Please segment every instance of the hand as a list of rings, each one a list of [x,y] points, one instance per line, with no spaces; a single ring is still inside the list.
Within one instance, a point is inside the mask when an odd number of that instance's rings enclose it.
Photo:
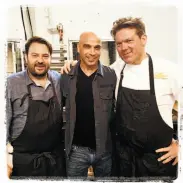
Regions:
[[[7,153],[6,151],[7,157],[7,172],[9,179],[10,177],[12,172],[13,166],[13,155],[8,153],[13,153],[13,148],[9,142],[6,147],[6,149]]]
[[[165,164],[169,162],[173,159],[174,159],[174,163],[173,161],[172,165],[176,165],[178,162],[178,154],[179,146],[177,142],[177,140],[176,142],[173,138],[172,140],[172,144],[171,142],[170,146],[162,148],[156,150],[156,153],[163,152],[168,152],[162,156],[157,160],[160,161],[164,161],[161,163]]]
[[[9,179],[12,173],[12,168],[7,165],[7,173]]]
[[[66,60],[64,65],[65,66],[61,67],[61,72],[60,70],[61,74],[67,73],[65,74],[68,74],[71,69],[71,66],[75,66],[76,65],[78,61],[76,60]]]

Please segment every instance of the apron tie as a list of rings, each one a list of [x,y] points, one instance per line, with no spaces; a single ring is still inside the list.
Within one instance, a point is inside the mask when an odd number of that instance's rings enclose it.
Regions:
[[[35,169],[39,167],[41,162],[41,157],[45,157],[49,159],[50,160],[50,164],[53,165],[57,164],[56,163],[55,159],[53,157],[51,154],[51,152],[44,152],[38,155],[33,159],[34,163],[34,167]]]

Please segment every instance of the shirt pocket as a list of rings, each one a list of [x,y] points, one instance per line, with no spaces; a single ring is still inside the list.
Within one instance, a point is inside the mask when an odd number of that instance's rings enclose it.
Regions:
[[[107,112],[111,111],[113,99],[113,91],[112,87],[108,87],[104,88],[100,88],[100,95],[101,103],[101,107],[103,111],[109,111]]]

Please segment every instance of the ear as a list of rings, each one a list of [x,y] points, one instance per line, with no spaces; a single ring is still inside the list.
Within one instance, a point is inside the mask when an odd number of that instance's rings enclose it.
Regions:
[[[141,42],[143,46],[145,46],[147,41],[147,35],[142,35],[141,38]]]
[[[28,56],[29,55],[25,54],[25,59],[27,65],[28,62]]]
[[[77,43],[77,50],[78,54],[80,50],[79,47],[79,43]]]

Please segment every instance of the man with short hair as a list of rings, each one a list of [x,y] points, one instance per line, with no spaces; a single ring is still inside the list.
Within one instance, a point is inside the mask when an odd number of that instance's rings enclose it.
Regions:
[[[111,142],[110,124],[112,115],[114,111],[114,94],[116,82],[116,76],[114,71],[100,63],[99,59],[101,52],[101,41],[95,33],[91,32],[85,32],[80,35],[80,39],[78,45],[78,51],[80,55],[80,61],[71,70],[68,75],[63,75],[61,85],[65,99],[66,107],[66,119],[65,142],[65,147],[67,159],[67,173],[68,177],[87,177],[88,168],[92,166],[95,177],[111,176],[111,165],[112,167],[111,154],[112,149]]]
[[[164,59],[157,59],[146,53],[145,48],[147,40],[147,36],[145,30],[145,25],[140,18],[127,17],[115,20],[111,33],[115,41],[118,53],[122,60],[118,60],[111,66],[115,71],[117,78],[116,99],[117,97],[116,112],[116,131],[118,135],[117,142],[117,153],[119,157],[120,169],[119,175],[127,177],[154,176],[170,176],[175,177],[177,168],[176,164],[178,160],[178,144],[172,141],[173,133],[174,135],[172,116],[172,109],[175,102],[178,98],[179,89],[177,75],[178,69],[174,63]]]
[[[49,70],[51,61],[52,47],[50,43],[41,37],[31,37],[25,45],[25,57],[27,65],[27,70],[10,75],[7,79],[6,102],[6,112],[7,118],[6,122],[7,128],[7,140],[8,144],[7,147],[13,147],[10,153],[10,148],[7,148],[8,153],[14,155],[8,155],[13,161],[11,165],[13,167],[12,176],[65,176],[64,157],[64,151],[62,135],[62,127],[63,123],[62,119],[61,100],[62,102],[60,87],[60,74],[55,71]]]

